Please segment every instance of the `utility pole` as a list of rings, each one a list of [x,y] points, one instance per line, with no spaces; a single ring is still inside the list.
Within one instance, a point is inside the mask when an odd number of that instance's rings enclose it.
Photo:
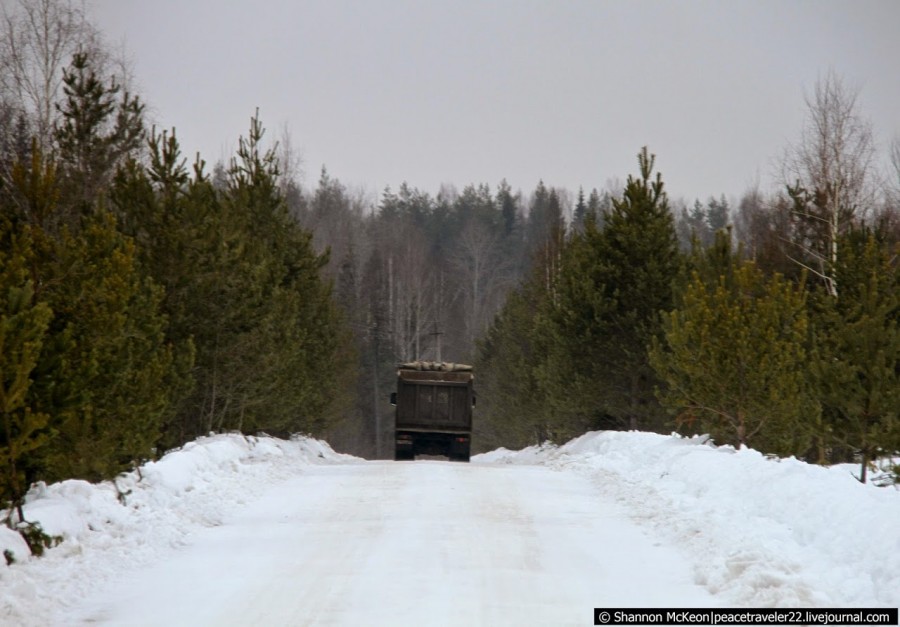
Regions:
[[[373,351],[373,398],[373,411],[375,418],[375,459],[381,459],[381,420],[378,371],[379,357],[377,333],[377,324],[373,321],[370,328]]]
[[[436,360],[438,363],[442,362],[441,353],[441,347],[440,336],[443,334],[437,330],[437,323],[435,320],[434,327],[434,331],[429,334],[435,337]]]

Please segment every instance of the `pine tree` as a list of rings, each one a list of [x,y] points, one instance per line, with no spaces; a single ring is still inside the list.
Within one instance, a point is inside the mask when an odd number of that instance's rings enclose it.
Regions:
[[[768,280],[751,261],[736,267],[731,276],[721,275],[713,286],[696,271],[680,300],[679,307],[664,316],[664,340],[654,340],[650,353],[652,365],[666,385],[659,393],[664,405],[676,413],[679,425],[710,434],[719,444],[752,445],[762,451],[783,454],[804,454],[808,448],[818,412],[806,375],[808,325],[803,288],[794,286],[777,275]]]
[[[536,320],[538,332],[546,346],[545,358],[538,363],[538,378],[554,428],[563,441],[593,428],[629,426],[609,414],[608,400],[611,393],[608,384],[610,374],[618,365],[609,353],[612,329],[612,318],[619,306],[608,287],[609,271],[603,234],[593,217],[589,215],[581,231],[572,235],[561,255],[560,270],[554,299],[547,299]]]
[[[50,416],[33,410],[29,397],[34,370],[38,363],[52,314],[51,308],[44,303],[35,302],[33,285],[28,276],[31,243],[27,232],[16,234],[11,231],[11,224],[4,215],[0,232],[0,340],[0,449],[0,506],[10,505],[10,512],[17,509],[21,521],[22,517],[21,504],[29,484],[25,471],[28,461],[27,457],[47,445],[52,435],[48,428]]]
[[[120,88],[114,81],[107,84],[96,74],[90,54],[78,51],[73,57],[70,67],[65,70],[63,80],[64,102],[57,105],[62,118],[54,133],[59,155],[63,187],[67,189],[66,198],[83,210],[92,208],[100,193],[108,187],[117,166],[127,156],[134,153],[141,145],[145,134],[143,120],[144,105],[136,98],[126,92],[119,97]]]
[[[193,178],[188,176],[173,135],[152,136],[151,165],[147,172],[134,163],[117,178],[113,198],[123,222],[138,240],[146,266],[166,289],[163,305],[169,319],[168,337],[175,346],[192,345],[197,353],[192,372],[193,386],[179,404],[177,415],[167,429],[166,446],[173,446],[209,431],[235,429],[250,433],[262,430],[275,434],[320,431],[334,416],[343,397],[336,382],[345,374],[343,368],[354,359],[345,351],[349,341],[331,297],[330,285],[320,277],[328,256],[314,253],[311,235],[297,224],[284,201],[274,150],[262,149],[263,125],[253,117],[248,138],[242,138],[222,189],[215,187],[204,174],[202,161],[195,165]]]
[[[477,344],[475,366],[478,373],[479,401],[476,435],[487,446],[520,447],[560,439],[566,435],[549,410],[540,381],[540,373],[548,354],[547,336],[538,321],[555,297],[560,268],[560,261],[565,244],[565,230],[557,191],[546,188],[542,181],[534,192],[527,225],[526,242],[531,250],[530,270],[523,284],[509,293],[503,306]]]
[[[594,428],[660,428],[665,415],[652,393],[657,380],[648,362],[647,347],[659,328],[659,312],[671,306],[673,283],[677,275],[679,261],[673,226],[660,176],[651,182],[653,159],[645,149],[639,155],[640,179],[630,177],[622,199],[612,199],[612,206],[601,227],[591,213],[587,213],[582,231],[573,233],[565,246],[538,262],[554,279],[543,288],[547,295],[536,315],[535,333],[544,348],[535,370],[552,433],[561,440]]]
[[[48,480],[75,477],[94,479],[106,478],[138,461],[152,456],[167,403],[169,366],[173,355],[164,343],[162,330],[166,320],[159,315],[160,291],[137,266],[133,242],[119,232],[114,217],[100,206],[78,220],[60,217],[64,202],[56,178],[56,167],[35,148],[30,166],[19,164],[14,168],[12,197],[18,199],[7,216],[13,236],[28,237],[32,244],[28,267],[29,279],[35,287],[34,301],[46,304],[53,312],[34,373],[28,401],[33,413],[49,415],[54,436],[30,462],[34,475]]]
[[[842,287],[840,299],[818,298],[815,309],[817,326],[817,349],[811,362],[825,412],[826,432],[819,446],[851,451],[861,462],[860,480],[865,483],[869,463],[882,454],[892,454],[900,445],[900,273],[893,263],[888,250],[865,230],[843,239],[841,246],[843,253],[835,276]]]
[[[274,150],[262,152],[263,127],[257,118],[253,118],[247,139],[241,141],[237,157],[231,166],[228,202],[234,211],[244,211],[250,221],[246,226],[252,237],[245,251],[259,266],[252,271],[261,281],[261,304],[258,323],[247,336],[246,365],[253,365],[244,382],[246,394],[241,400],[241,424],[246,417],[254,422],[240,428],[261,429],[283,434],[301,431],[318,432],[335,419],[337,392],[343,388],[338,382],[352,362],[352,356],[345,349],[349,340],[331,296],[331,286],[321,280],[320,273],[329,256],[314,254],[311,234],[299,228],[288,213],[277,183],[279,174]],[[258,399],[252,412],[245,413],[249,399]]]
[[[79,401],[54,413],[54,427],[58,432],[46,461],[48,470],[54,478],[78,477],[93,480],[108,478],[140,461],[153,457],[169,402],[173,354],[164,337],[165,319],[159,312],[162,290],[145,276],[137,264],[134,244],[118,232],[114,217],[107,212],[87,218],[78,237],[65,230],[55,247],[55,259],[47,264],[48,275],[67,277],[42,293],[55,312],[54,329],[61,329],[72,343],[62,362],[44,375],[64,380],[73,397]]]
[[[142,265],[164,289],[162,308],[168,319],[167,340],[177,348],[180,383],[173,391],[174,410],[164,427],[163,447],[172,447],[220,427],[215,380],[217,358],[230,350],[230,329],[241,327],[243,284],[237,269],[243,249],[243,227],[223,206],[221,195],[204,172],[204,162],[198,158],[190,177],[174,131],[151,134],[149,167],[131,161],[117,174],[111,193],[112,204],[126,233],[135,238]]]
[[[556,436],[538,381],[538,372],[547,350],[536,328],[536,314],[547,295],[539,271],[526,284],[510,293],[503,308],[478,344],[475,368],[478,375],[478,419],[475,424],[475,436],[479,447],[485,450],[500,446],[520,448],[553,440]]]
[[[603,276],[595,281],[615,305],[605,320],[609,335],[605,356],[611,367],[601,382],[609,387],[606,399],[607,413],[622,420],[631,428],[661,429],[663,415],[652,393],[657,381],[648,361],[647,348],[660,329],[660,312],[671,309],[673,302],[673,284],[678,274],[680,261],[673,221],[660,172],[652,179],[655,156],[649,154],[645,146],[638,156],[640,177],[629,176],[622,198],[612,200],[612,210],[606,215],[600,245],[603,261]]]

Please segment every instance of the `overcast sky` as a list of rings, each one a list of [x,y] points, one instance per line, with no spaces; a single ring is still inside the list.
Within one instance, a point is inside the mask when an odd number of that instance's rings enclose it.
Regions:
[[[348,186],[361,186],[375,195],[404,181],[435,194],[441,184],[497,183],[505,177],[514,189],[531,192],[539,180],[572,190],[599,188],[636,172],[636,154],[644,144],[655,154],[670,196],[687,200],[723,194],[735,198],[758,181],[764,190],[772,189],[774,162],[787,144],[798,140],[805,113],[804,96],[830,68],[860,90],[859,109],[872,123],[881,148],[900,133],[900,0],[838,1],[732,0],[674,2],[577,0],[358,0],[155,0],[151,2],[92,0],[92,17],[113,44],[123,41],[133,61],[138,85],[158,125],[175,128],[187,155],[199,151],[209,163],[229,157],[257,106],[272,139],[286,126],[303,161],[303,184],[313,187],[323,166]]]

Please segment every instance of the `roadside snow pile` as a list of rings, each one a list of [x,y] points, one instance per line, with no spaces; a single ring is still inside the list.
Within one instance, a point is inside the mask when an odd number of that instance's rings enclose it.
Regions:
[[[62,536],[63,542],[40,558],[33,558],[20,535],[0,525],[0,554],[9,550],[16,561],[10,566],[0,559],[0,624],[53,624],[67,608],[73,607],[91,592],[136,567],[158,560],[185,543],[194,530],[219,525],[230,512],[251,501],[265,488],[300,473],[311,464],[346,463],[356,458],[335,453],[326,443],[302,437],[288,441],[265,437],[246,437],[235,433],[201,438],[134,472],[118,477],[115,483],[92,484],[76,479],[49,485],[37,485],[28,495],[24,511],[26,520],[40,523],[46,534]]]
[[[792,607],[800,606],[843,607],[900,606],[900,490],[860,484],[846,466],[825,468],[790,459],[770,459],[753,450],[709,445],[704,437],[685,438],[638,432],[593,432],[558,447],[545,445],[514,452],[503,449],[472,458],[480,463],[536,464],[576,471],[594,479],[603,491],[628,508],[633,517],[662,538],[681,545],[694,561],[695,581],[734,605]]]

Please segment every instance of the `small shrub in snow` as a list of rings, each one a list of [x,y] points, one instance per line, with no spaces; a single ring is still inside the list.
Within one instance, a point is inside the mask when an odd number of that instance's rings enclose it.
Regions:
[[[883,487],[894,485],[895,486],[900,487],[900,458],[890,461],[881,467],[880,471],[872,481],[877,485]]]
[[[112,483],[116,491],[117,499],[122,506],[127,506],[127,497],[133,493],[132,489],[123,490],[114,479]]]
[[[50,535],[44,532],[40,523],[23,521],[17,525],[16,530],[22,535],[33,555],[37,556],[41,556],[46,548],[52,548],[62,543],[63,537],[58,535]]]

